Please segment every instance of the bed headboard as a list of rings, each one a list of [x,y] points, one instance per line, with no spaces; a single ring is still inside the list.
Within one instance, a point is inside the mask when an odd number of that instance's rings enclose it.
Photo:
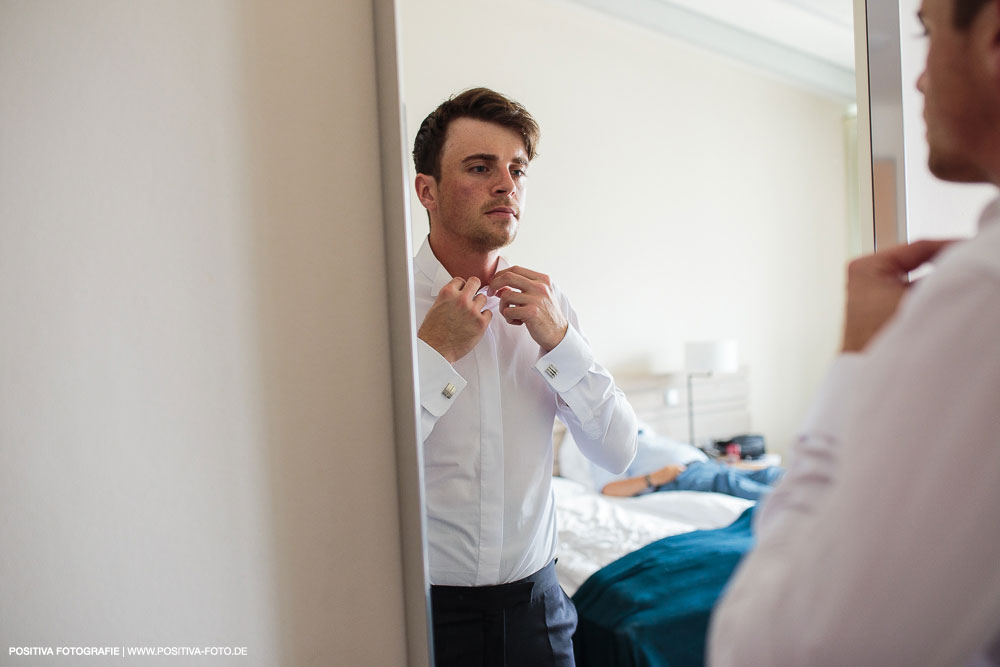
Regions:
[[[748,370],[744,367],[737,373],[692,378],[694,405],[695,435],[699,441],[725,439],[735,435],[751,432],[751,422],[749,410],[749,385]],[[687,392],[687,380],[684,374],[664,375],[615,375],[616,384],[624,391],[640,420],[648,424],[659,434],[685,442],[689,439]],[[559,447],[566,429],[561,421],[556,420],[553,435],[555,450],[555,467],[554,474],[558,474]]]
[[[711,439],[723,439],[750,431],[751,425],[749,409],[749,381],[746,367],[735,373],[692,378],[692,394],[694,401],[695,437],[700,441]],[[685,442],[689,439],[687,379],[684,374],[615,377],[617,384],[625,393],[641,421],[648,423],[657,433]]]

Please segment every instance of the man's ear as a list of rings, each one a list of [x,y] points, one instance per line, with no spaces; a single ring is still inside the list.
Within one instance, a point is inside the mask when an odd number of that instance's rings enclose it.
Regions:
[[[429,212],[437,209],[438,195],[436,179],[433,176],[425,174],[417,174],[415,181],[415,187],[417,196],[423,207]]]
[[[992,0],[982,11],[983,15],[979,17],[983,22],[984,38],[981,43],[985,51],[982,55],[986,57],[986,63],[995,91],[1000,91],[1000,0]]]

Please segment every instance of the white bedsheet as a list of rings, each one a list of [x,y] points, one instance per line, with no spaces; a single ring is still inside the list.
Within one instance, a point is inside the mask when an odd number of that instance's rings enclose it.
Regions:
[[[729,524],[754,502],[722,494],[685,491],[673,491],[648,494],[634,498],[613,498],[592,492],[580,483],[554,476],[553,485],[556,503],[559,540],[556,569],[561,584],[568,595],[573,595],[582,583],[599,569],[628,553],[664,537],[702,529],[720,528]]]

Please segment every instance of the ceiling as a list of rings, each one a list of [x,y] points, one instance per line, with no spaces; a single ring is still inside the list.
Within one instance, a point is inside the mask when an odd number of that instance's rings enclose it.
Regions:
[[[849,103],[855,98],[854,57],[853,0],[571,0],[575,2],[670,36],[720,53],[804,87]]]

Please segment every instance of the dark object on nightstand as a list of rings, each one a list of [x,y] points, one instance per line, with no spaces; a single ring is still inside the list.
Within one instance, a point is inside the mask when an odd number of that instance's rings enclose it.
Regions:
[[[713,445],[718,456],[725,456],[726,452],[727,446],[733,443],[740,445],[741,459],[757,459],[765,455],[766,450],[764,437],[762,435],[748,434],[734,436],[725,440],[716,440]]]

